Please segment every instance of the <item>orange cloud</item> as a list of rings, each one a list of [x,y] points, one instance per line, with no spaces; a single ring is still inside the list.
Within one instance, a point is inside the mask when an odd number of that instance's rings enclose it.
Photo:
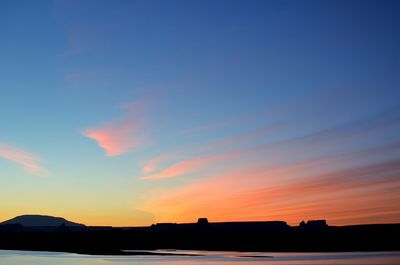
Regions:
[[[202,158],[198,158],[189,160],[185,160],[177,163],[158,173],[142,177],[142,179],[152,180],[159,179],[163,179],[175,177],[190,173],[194,171],[207,163],[207,162],[212,159],[208,157],[200,157]]]
[[[147,164],[149,165],[145,165],[143,168],[143,173],[148,174],[154,171],[155,171],[156,168],[155,165],[151,164]]]
[[[130,104],[128,109],[124,104],[123,107],[127,112],[121,117],[92,129],[87,129],[82,132],[83,135],[97,142],[100,147],[105,150],[107,156],[118,156],[129,152],[143,144],[144,140],[143,133],[144,128],[142,122],[137,116],[136,110],[142,110],[142,103],[135,104]],[[135,106],[139,106],[136,109]]]
[[[161,163],[165,163],[177,160],[181,160],[186,157],[190,157],[194,155],[198,155],[190,160],[201,160],[205,162],[205,160],[210,161],[221,160],[225,158],[234,157],[239,155],[253,152],[257,152],[259,148],[251,148],[244,150],[225,152],[219,151],[215,154],[198,156],[200,154],[203,154],[210,151],[215,151],[219,148],[228,147],[232,148],[234,146],[242,144],[280,128],[277,124],[254,129],[250,131],[231,136],[224,137],[205,144],[181,148],[155,157],[146,162],[142,169],[143,173],[148,174],[157,170]],[[185,166],[189,164],[187,159],[185,159]],[[165,178],[158,174],[158,178]],[[179,176],[175,174],[168,177]],[[179,162],[179,166],[183,166]],[[192,169],[199,169],[197,167]],[[204,165],[205,163],[200,163]]]
[[[185,186],[159,192],[147,201],[144,208],[155,213],[157,221],[171,221],[190,222],[201,216],[206,216],[215,221],[240,220],[272,220],[276,219],[285,220],[293,224],[303,219],[326,218],[333,224],[338,224],[389,222],[397,222],[400,217],[400,209],[397,204],[400,199],[400,181],[397,176],[400,169],[400,161],[395,160],[375,164],[360,166],[313,175],[296,178],[295,166],[282,165],[280,170],[267,171],[267,167],[246,169],[218,174],[209,179],[197,181]],[[308,162],[302,166],[311,168],[320,165],[322,161],[316,163]],[[327,161],[335,161],[333,158]],[[324,169],[318,169],[321,173]]]
[[[246,147],[235,151],[236,141],[250,140],[258,136],[259,132],[249,133],[231,138],[226,138],[221,141],[197,146],[193,148],[159,157],[158,162],[172,157],[170,161],[182,159],[159,172],[143,179],[165,179],[184,175],[190,177],[178,187],[158,188],[156,193],[150,193],[141,208],[153,212],[158,222],[191,222],[202,216],[208,217],[211,221],[248,220],[285,220],[294,225],[303,219],[326,219],[334,225],[362,223],[397,222],[400,218],[400,209],[398,205],[400,198],[399,159],[400,143],[387,140],[380,147],[364,142],[372,137],[382,138],[382,133],[398,125],[398,117],[378,117],[347,123],[302,135]],[[223,150],[213,150],[226,145],[235,149],[228,148]],[[182,160],[188,152],[193,158]],[[214,151],[214,154],[204,154],[205,151]],[[155,169],[154,164],[148,172],[152,173]],[[351,144],[358,143],[352,148],[348,148]]]
[[[140,144],[140,140],[135,134],[138,128],[135,120],[128,120],[120,122],[98,127],[99,128],[84,130],[83,135],[96,141],[98,145],[106,151],[106,156],[116,156],[121,155],[128,152]]]
[[[255,154],[260,151],[259,148],[248,148],[248,149],[233,151],[222,152],[214,154],[201,156],[188,159],[175,163],[158,173],[142,177],[142,179],[150,180],[171,178],[180,176],[203,170],[207,170],[213,167],[213,166],[222,167],[223,162],[229,161],[233,163],[235,159],[240,158],[242,159],[252,154]],[[148,164],[147,166],[151,173],[154,169],[153,164]],[[245,164],[243,160],[241,164]]]
[[[323,150],[329,148],[334,144],[344,144],[362,136],[392,127],[396,125],[397,118],[390,118],[382,120],[381,117],[350,123],[295,137],[267,143],[256,146],[244,148],[236,151],[226,151],[216,150],[219,148],[234,148],[240,145],[245,144],[261,136],[265,136],[270,133],[287,126],[280,124],[275,124],[259,128],[254,130],[231,136],[226,137],[200,145],[183,148],[157,156],[146,163],[142,170],[146,174],[154,172],[158,168],[160,163],[164,163],[183,159],[187,157],[192,157],[209,156],[208,161],[212,162],[218,160],[230,159],[235,157],[250,158],[252,155],[254,161],[267,161],[276,163],[288,157],[293,157],[305,154],[313,154]],[[175,177],[181,175],[180,171],[176,171],[176,174],[170,174],[170,169],[167,168],[163,172],[144,178],[145,179],[158,179]],[[215,154],[207,155],[201,155],[211,151]],[[182,166],[182,165],[173,166],[175,171],[177,166]],[[198,166],[192,170],[199,170]],[[246,162],[240,161],[241,165]],[[189,170],[187,168],[185,175]]]
[[[23,168],[29,173],[33,175],[42,176],[49,176],[52,174],[40,164],[41,159],[35,155],[27,151],[23,150],[11,145],[3,143],[0,143],[0,157],[11,161],[16,163]]]

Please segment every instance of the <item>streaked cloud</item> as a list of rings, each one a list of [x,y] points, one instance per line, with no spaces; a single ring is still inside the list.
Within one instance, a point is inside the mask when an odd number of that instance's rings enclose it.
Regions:
[[[46,168],[41,165],[41,158],[27,151],[12,145],[0,142],[0,157],[7,160],[11,161],[15,163],[21,167],[31,175],[42,176],[49,176],[52,174]]]
[[[212,159],[213,158],[206,157],[202,157],[196,159],[186,160],[176,163],[162,171],[158,173],[142,177],[142,179],[152,180],[161,179],[171,178],[184,175],[184,174],[188,174],[198,169]]]
[[[331,152],[338,152],[338,150],[332,151],[332,144],[336,143],[335,149],[341,146],[345,148],[347,143],[355,142],[355,138],[362,139],[367,135],[373,133],[378,134],[385,130],[397,125],[398,116],[382,118],[380,115],[370,119],[343,124],[302,135],[242,148],[234,148],[239,145],[250,141],[260,136],[264,136],[277,130],[284,127],[275,125],[256,129],[251,131],[232,136],[227,137],[201,145],[194,146],[187,148],[182,148],[156,157],[149,161],[142,169],[145,174],[154,173],[141,178],[150,180],[163,179],[177,177],[195,172],[199,174],[212,167],[219,166],[227,162],[233,167],[237,167],[237,163],[245,167],[249,164],[255,166],[260,163],[269,166],[268,170],[276,170],[274,165],[278,164],[282,164],[284,160],[293,157],[300,156],[305,157],[310,156],[309,160],[322,161]],[[173,161],[167,167],[159,172],[154,174],[157,169],[159,164]],[[234,147],[233,150],[221,151],[224,146]],[[321,152],[325,153],[325,157],[312,157]],[[211,151],[211,154],[202,154],[209,151]],[[297,174],[302,174],[302,170]]]
[[[142,169],[142,173],[148,174],[157,171],[163,163],[170,163],[173,161],[185,160],[187,165],[187,157],[196,157],[192,159],[206,160],[210,161],[227,156],[232,156],[234,152],[221,152],[221,149],[227,147],[232,148],[263,136],[277,130],[281,127],[275,124],[274,125],[266,126],[237,134],[223,137],[219,139],[203,144],[180,148],[154,157],[145,163]],[[211,152],[217,153],[208,159],[204,159],[204,153]],[[175,174],[174,176],[179,176]]]
[[[213,150],[213,153],[182,160],[171,164],[159,173],[151,174],[147,179],[161,179],[185,176],[185,181],[173,187],[159,189],[149,197],[142,208],[153,212],[158,223],[171,221],[190,222],[201,216],[207,216],[211,221],[246,220],[284,220],[294,224],[304,219],[327,219],[333,225],[364,223],[395,222],[400,218],[398,203],[400,199],[400,160],[400,143],[394,133],[400,129],[399,114],[391,112],[384,112],[370,117],[341,123],[314,131],[277,138],[262,144],[238,148],[228,151],[220,151],[223,145],[234,146],[236,141],[252,139],[258,135],[250,133],[231,139],[227,138],[217,143],[204,144],[201,148]]]
[[[400,212],[396,204],[400,198],[400,181],[398,177],[400,170],[400,164],[398,160],[393,160],[371,165],[360,166],[336,171],[331,171],[324,174],[297,179],[289,175],[282,175],[268,174],[263,169],[234,172],[227,174],[221,174],[205,180],[200,180],[184,186],[161,192],[148,201],[147,207],[155,213],[158,221],[169,221],[178,219],[183,222],[196,220],[198,216],[206,216],[215,221],[238,220],[285,220],[294,224],[303,219],[325,218],[334,224],[345,224],[361,222],[393,222],[399,219]],[[288,180],[283,182],[274,180],[282,178]],[[286,171],[283,167],[281,173]]]
[[[186,174],[191,170],[179,171],[173,171],[177,174],[170,174],[170,167],[175,167],[182,164],[181,162],[195,159],[206,156],[225,156],[226,150],[231,153],[237,152],[243,157],[251,158],[252,155],[256,160],[265,159],[276,160],[298,156],[306,156],[318,152],[329,152],[335,142],[338,148],[347,148],[345,143],[351,144],[355,138],[363,139],[369,133],[381,132],[398,124],[399,115],[388,115],[387,111],[368,118],[348,121],[344,120],[339,123],[320,128],[316,130],[293,134],[300,127],[304,126],[303,120],[312,123],[326,121],[330,114],[326,110],[326,105],[318,101],[325,101],[327,94],[323,96],[307,97],[302,100],[294,102],[284,106],[267,111],[238,116],[216,124],[206,125],[200,130],[189,130],[185,132],[204,132],[220,128],[220,127],[237,125],[246,128],[245,124],[255,123],[259,126],[252,126],[246,130],[241,129],[239,133],[223,136],[218,139],[210,140],[193,145],[181,147],[166,151],[142,163],[142,173],[151,175],[142,179],[162,179],[180,176],[179,172]],[[337,99],[336,95],[329,95],[330,99]],[[259,125],[260,120],[265,120],[263,125]],[[296,116],[291,115],[285,116],[296,111]],[[230,154],[225,157],[231,159]],[[246,163],[244,160],[238,163]],[[311,105],[314,101],[318,102]],[[208,160],[212,162],[213,158]]]
[[[311,96],[307,97],[287,103],[284,105],[272,108],[273,109],[252,112],[245,114],[240,115],[223,120],[201,125],[194,127],[188,128],[183,131],[184,134],[202,133],[215,130],[224,129],[228,127],[237,126],[241,126],[263,120],[271,119],[273,117],[282,115],[296,111],[298,116],[302,112],[306,112],[312,103],[315,109],[316,102],[321,101],[324,99],[329,98],[330,101],[334,100],[337,96],[331,95],[321,95]],[[324,108],[327,106],[319,106],[319,108]]]

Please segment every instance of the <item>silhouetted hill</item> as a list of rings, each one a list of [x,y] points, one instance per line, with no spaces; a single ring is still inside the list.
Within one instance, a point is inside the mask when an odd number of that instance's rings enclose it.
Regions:
[[[43,215],[22,215],[0,223],[2,225],[6,225],[19,224],[25,227],[56,227],[64,225],[67,227],[84,227],[85,225],[77,223],[72,222],[60,217],[55,217]]]

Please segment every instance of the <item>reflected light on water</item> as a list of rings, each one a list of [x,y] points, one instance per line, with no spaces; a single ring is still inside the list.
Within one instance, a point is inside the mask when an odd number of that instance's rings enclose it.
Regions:
[[[167,253],[180,254],[203,255],[201,256],[158,256],[148,255],[126,256],[98,256],[82,255],[65,253],[14,251],[0,250],[0,265],[20,264],[41,265],[59,264],[64,265],[112,265],[139,264],[156,265],[183,264],[196,265],[204,264],[227,265],[232,264],[255,265],[261,264],[280,265],[343,265],[347,264],[380,265],[396,265],[400,264],[400,252],[359,252],[337,253],[276,253],[250,252],[192,251],[158,250],[154,253]]]

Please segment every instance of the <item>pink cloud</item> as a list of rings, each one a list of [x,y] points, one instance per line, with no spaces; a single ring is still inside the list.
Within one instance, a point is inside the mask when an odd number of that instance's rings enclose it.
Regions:
[[[149,196],[142,208],[154,213],[158,222],[167,222],[171,221],[190,222],[201,216],[207,216],[213,221],[242,220],[285,220],[295,224],[303,219],[311,219],[326,218],[333,224],[388,222],[395,222],[400,217],[400,210],[398,206],[400,181],[398,175],[400,164],[398,159],[391,160],[386,158],[392,154],[398,154],[400,143],[388,143],[390,144],[360,150],[287,162],[282,161],[278,163],[262,160],[254,164],[238,163],[208,175],[203,174],[204,170],[214,165],[219,166],[222,159],[231,159],[237,157],[243,157],[247,153],[233,152],[200,160],[204,163],[190,163],[186,161],[174,164],[154,177],[169,177],[196,173],[202,176],[177,187],[164,188]],[[379,157],[378,161],[372,163],[370,159]]]
[[[137,113],[143,110],[143,102],[136,103],[137,108],[133,107],[135,104],[131,104],[129,109],[123,109],[127,112],[123,116],[115,119],[107,123],[103,124],[91,129],[84,130],[81,134],[97,142],[100,147],[105,150],[107,156],[118,156],[129,152],[143,144],[144,140],[143,133],[144,129],[143,124]]]
[[[216,162],[222,162],[228,160],[233,160],[236,158],[248,155],[249,152],[254,152],[254,149],[244,150],[216,153],[218,154],[206,155],[183,160],[175,163],[158,173],[142,177],[142,179],[151,180],[164,179],[177,177],[201,171],[210,169],[218,163]],[[147,171],[150,173],[155,170],[155,166],[152,164],[147,164],[143,169],[144,173],[146,173],[146,169],[151,169]]]
[[[200,157],[202,158],[198,158],[187,160],[182,161],[175,164],[158,173],[142,177],[142,179],[152,180],[159,179],[163,179],[177,177],[183,175],[188,174],[200,168],[206,164],[206,163],[212,159],[213,158],[205,157]]]
[[[146,164],[143,168],[143,173],[148,174],[155,171],[156,168],[155,165],[149,164],[147,166]]]
[[[225,156],[228,154],[232,154],[236,152],[222,152],[218,150],[225,147],[231,147],[245,143],[250,141],[261,136],[264,136],[269,133],[277,130],[282,127],[275,124],[271,125],[254,129],[250,131],[234,135],[224,137],[204,144],[180,148],[157,156],[147,161],[144,165],[142,169],[143,173],[147,174],[151,173],[155,171],[159,168],[161,164],[178,160],[181,160],[186,157],[197,156],[204,153],[212,151],[214,152],[217,151],[219,155],[211,155],[217,157]]]
[[[242,220],[285,220],[295,224],[302,220],[326,218],[333,224],[373,223],[378,222],[399,222],[400,210],[398,206],[400,182],[398,176],[400,168],[398,157],[400,146],[398,142],[387,142],[380,146],[365,145],[364,140],[374,137],[381,137],[381,133],[398,125],[398,118],[384,118],[378,117],[341,124],[305,134],[249,146],[237,151],[238,143],[250,141],[269,131],[267,129],[225,138],[220,141],[190,147],[173,153],[169,152],[152,160],[150,173],[156,170],[155,163],[169,159],[167,168],[142,179],[163,179],[184,176],[190,177],[183,182],[176,182],[177,186],[159,187],[146,198],[142,208],[154,213],[158,222],[191,222],[202,216],[207,216],[213,221]],[[363,148],[347,148],[359,140]],[[219,152],[216,154],[203,154],[207,151]],[[195,157],[183,160],[182,157]]]
[[[23,168],[29,173],[33,175],[42,176],[49,176],[52,174],[40,164],[41,159],[37,156],[27,151],[23,150],[11,145],[3,143],[0,143],[0,157],[16,163]]]
[[[119,124],[115,124],[103,126],[93,129],[84,130],[83,135],[96,141],[98,145],[106,151],[107,156],[116,156],[121,155],[128,152],[134,148],[139,144],[140,140],[133,135],[137,129],[134,119],[130,121],[120,122]]]
[[[198,173],[218,167],[221,168],[225,162],[230,162],[231,167],[235,167],[239,164],[245,167],[253,167],[259,164],[268,165],[267,170],[271,172],[289,168],[281,167],[287,157],[295,157],[303,154],[318,154],[331,144],[336,143],[345,143],[355,138],[378,129],[376,125],[370,122],[372,124],[347,124],[345,128],[341,127],[336,127],[296,137],[231,151],[218,151],[211,154],[204,155],[203,153],[227,146],[229,147],[243,143],[281,128],[285,126],[281,125],[273,125],[260,128],[255,130],[232,136],[223,138],[206,144],[184,148],[154,158],[147,163],[143,169],[144,174],[148,174],[156,171],[159,163],[171,162],[175,163],[158,173],[148,176],[142,177],[142,179],[163,179],[177,177],[190,174],[195,172]],[[309,158],[312,163],[319,161],[327,166],[331,163],[340,160],[342,165],[346,165],[346,161],[351,161],[355,162],[370,155],[368,151],[362,156],[352,157],[353,153],[344,154],[337,156],[316,158],[313,155]],[[388,152],[393,146],[382,148],[382,150],[378,149],[370,154],[378,154],[375,152]],[[392,121],[387,121],[379,126],[393,126]],[[310,167],[306,170],[309,173],[317,171],[317,167]],[[292,166],[302,166],[308,161],[306,160],[299,164],[294,163]],[[305,172],[297,169],[296,176],[301,176]],[[189,159],[183,159],[183,157],[194,157]],[[351,157],[351,159],[342,159],[345,157]],[[361,150],[355,153],[360,154]],[[329,138],[329,142],[325,140]]]
[[[277,178],[293,179],[284,175],[266,174],[263,169],[217,175],[210,179],[199,180],[191,184],[158,193],[144,204],[144,208],[155,213],[157,220],[164,222],[173,220],[183,222],[194,221],[197,217],[205,215],[215,221],[238,220],[286,220],[294,224],[303,219],[326,218],[334,224],[356,223],[360,222],[371,223],[380,221],[393,222],[397,220],[400,213],[398,206],[400,182],[396,175],[400,165],[397,160],[330,172],[316,176],[282,182],[272,180]],[[260,179],[259,188],[248,180]]]

